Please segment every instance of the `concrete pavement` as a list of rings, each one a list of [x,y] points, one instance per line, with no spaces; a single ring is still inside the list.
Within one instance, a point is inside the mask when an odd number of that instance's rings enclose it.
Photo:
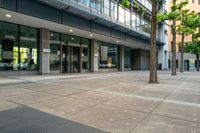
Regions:
[[[57,75],[41,76],[37,75],[29,76],[17,76],[1,77],[0,86],[0,114],[6,111],[14,110],[25,107],[29,110],[31,109],[54,116],[59,118],[86,126],[82,131],[88,128],[94,128],[93,131],[88,130],[88,132],[104,131],[116,133],[200,133],[200,73],[194,72],[186,72],[177,76],[171,76],[169,71],[159,71],[159,84],[148,84],[148,71],[134,71],[132,72],[121,72],[109,73],[93,74]],[[9,128],[9,123],[5,124],[3,125]],[[4,127],[0,124],[0,130]],[[80,130],[73,130],[74,132],[78,132]],[[12,121],[12,117],[8,119]]]

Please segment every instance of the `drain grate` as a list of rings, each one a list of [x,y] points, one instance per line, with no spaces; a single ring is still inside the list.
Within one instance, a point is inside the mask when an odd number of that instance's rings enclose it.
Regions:
[[[24,106],[16,108],[0,112],[0,133],[105,133],[107,132],[97,129],[76,123],[72,121],[61,118],[53,115],[36,110],[32,108]]]

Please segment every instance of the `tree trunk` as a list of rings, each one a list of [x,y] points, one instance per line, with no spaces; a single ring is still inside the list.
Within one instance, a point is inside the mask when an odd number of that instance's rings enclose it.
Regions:
[[[151,26],[151,34],[150,49],[150,68],[149,83],[158,83],[157,72],[157,59],[156,55],[157,51],[156,40],[157,22],[156,18],[157,12],[156,14],[157,10],[156,12],[157,8],[157,0],[151,0],[152,2],[152,11]]]
[[[172,42],[172,75],[176,75],[176,32],[175,25],[176,27],[176,22],[177,21],[173,20],[172,29],[172,39],[173,37]],[[176,0],[173,0],[173,5],[177,4],[176,3]]]
[[[200,66],[199,62],[200,60],[199,59],[199,55],[197,53],[196,57],[197,61],[197,71],[199,71],[199,64]]]
[[[183,30],[182,28],[182,33],[181,46],[181,59],[180,68],[180,72],[183,73],[184,71],[184,54],[183,56],[184,52],[184,35]],[[181,14],[182,16],[181,22],[182,20],[181,24],[182,22],[182,27],[184,27],[184,15],[183,10]]]
[[[184,69],[184,54],[183,56],[184,52],[184,34],[182,34],[182,38],[181,47],[181,59],[180,68],[180,72],[183,73]]]

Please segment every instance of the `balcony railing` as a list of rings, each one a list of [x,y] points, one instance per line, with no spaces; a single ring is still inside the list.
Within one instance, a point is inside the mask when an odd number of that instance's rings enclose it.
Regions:
[[[150,37],[150,22],[147,21],[143,18],[135,13],[130,11],[130,10],[123,8],[122,7],[119,3],[118,5],[117,2],[110,0],[56,0],[57,2],[61,2],[78,8],[82,10],[86,11],[97,16],[108,20],[135,31],[146,36]],[[144,5],[149,9],[151,8],[151,4],[149,1],[145,0],[137,0],[140,2]],[[158,38],[161,42],[163,39],[163,37],[158,35],[160,37]],[[144,3],[147,2],[148,4]]]
[[[150,1],[148,0],[135,0],[138,2],[148,9],[150,12],[152,9],[152,5]]]

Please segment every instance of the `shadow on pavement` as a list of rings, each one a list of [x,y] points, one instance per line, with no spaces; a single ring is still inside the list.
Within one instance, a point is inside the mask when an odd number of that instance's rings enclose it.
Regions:
[[[87,126],[76,123],[72,121],[55,116],[26,106],[22,106],[22,107],[15,108],[8,110],[7,110],[0,112],[0,133],[107,133],[107,132],[97,129]]]

